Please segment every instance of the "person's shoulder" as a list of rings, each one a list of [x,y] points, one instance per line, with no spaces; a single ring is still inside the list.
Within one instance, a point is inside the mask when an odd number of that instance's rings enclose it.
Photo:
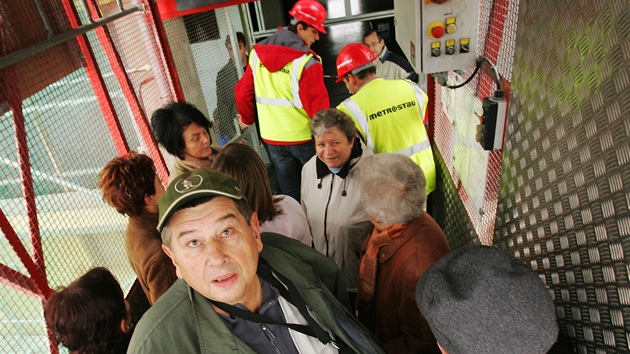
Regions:
[[[373,151],[367,147],[367,146],[361,139],[360,143],[362,151],[361,155],[357,158],[356,166],[354,167],[361,167],[364,162],[365,158],[374,155]]]
[[[178,156],[174,156],[174,160],[172,170],[171,168],[171,173],[169,177],[169,184],[178,176],[184,173],[191,171],[190,167],[186,165],[185,161],[181,160]]]
[[[283,235],[273,232],[261,232],[261,239],[264,246],[263,251],[269,247],[275,251],[276,250],[284,252],[297,248],[299,249],[303,247],[303,246],[309,248],[300,242],[285,235]]]
[[[284,235],[271,232],[261,232],[261,238],[264,246],[261,255],[261,256],[273,265],[284,264],[284,265],[291,264],[295,265],[299,264],[303,265],[312,263],[308,260],[312,260],[321,256],[325,259],[329,259],[313,248],[308,246],[297,240]]]
[[[386,61],[389,61],[394,63],[406,69],[411,66],[410,62],[402,56],[391,51],[389,51]]]
[[[236,69],[232,63],[231,59],[230,61],[229,59],[228,61],[218,72],[217,76],[220,77],[221,77],[233,71],[236,72]]]
[[[388,50],[388,54],[386,60],[393,61],[401,60],[406,61],[403,57],[398,54],[395,53],[390,50]]]
[[[284,211],[284,209],[288,209],[290,210],[296,208],[296,207],[301,209],[300,203],[292,197],[288,195],[276,195],[273,197],[281,197],[281,199],[275,204],[278,204]]]
[[[315,154],[313,157],[311,157],[304,165],[303,164],[302,171],[313,169],[315,165],[317,157]]]
[[[150,352],[150,348],[159,346],[159,343],[165,343],[165,334],[169,332],[171,327],[175,324],[180,328],[185,327],[192,317],[192,310],[191,303],[189,299],[189,286],[181,279],[175,282],[142,317],[136,326],[129,347],[129,353],[139,353]]]
[[[427,212],[423,212],[421,216],[413,220],[411,223],[410,231],[414,232],[415,234],[413,238],[416,249],[430,250],[440,258],[444,255],[450,252],[450,247],[443,231],[437,223]]]

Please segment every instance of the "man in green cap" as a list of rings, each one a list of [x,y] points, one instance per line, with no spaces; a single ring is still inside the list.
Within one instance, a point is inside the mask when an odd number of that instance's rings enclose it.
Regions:
[[[304,352],[335,353],[339,352],[378,353],[384,352],[363,326],[359,324],[348,310],[349,305],[344,285],[339,276],[339,270],[333,262],[313,249],[282,235],[260,232],[256,213],[251,211],[235,180],[225,174],[205,169],[198,169],[173,179],[160,201],[158,229],[161,233],[164,251],[173,261],[179,279],[142,318],[134,332],[128,353],[223,353],[227,352],[260,353],[293,353]]]

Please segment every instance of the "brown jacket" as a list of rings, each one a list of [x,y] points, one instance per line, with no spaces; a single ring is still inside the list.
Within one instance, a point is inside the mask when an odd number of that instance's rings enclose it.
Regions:
[[[369,328],[384,345],[388,353],[439,353],[435,339],[428,324],[421,314],[416,304],[415,290],[418,281],[426,269],[436,262],[450,251],[448,243],[443,232],[439,226],[429,214],[423,212],[420,216],[411,221],[409,225],[400,236],[392,240],[380,249],[374,300],[368,303],[358,302],[357,309],[360,321]],[[362,244],[362,257],[368,244],[369,238]]]
[[[126,232],[125,242],[127,254],[132,267],[137,275],[139,282],[147,297],[150,303],[154,304],[157,300],[177,279],[174,266],[171,260],[163,251],[161,247],[161,236],[157,229],[158,217],[158,213],[146,213],[139,216],[129,218],[129,223]]]

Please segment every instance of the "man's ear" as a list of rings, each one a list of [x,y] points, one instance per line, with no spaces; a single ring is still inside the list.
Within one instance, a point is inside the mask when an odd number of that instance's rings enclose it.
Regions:
[[[177,262],[173,255],[172,251],[166,246],[163,243],[161,246],[164,252],[172,261],[176,269],[176,274],[179,279],[183,279],[183,276],[181,272]]]
[[[299,34],[300,34],[306,31],[308,27],[300,23],[296,25],[296,33]]]
[[[347,86],[348,85],[354,90],[356,89],[357,83],[357,77],[353,74],[349,73],[345,75],[344,81],[347,82]],[[355,92],[356,94],[356,91]]]
[[[258,252],[262,251],[263,247],[260,231],[259,221],[256,212],[253,212],[251,217],[250,220],[250,226],[254,236],[256,239],[258,246]]]

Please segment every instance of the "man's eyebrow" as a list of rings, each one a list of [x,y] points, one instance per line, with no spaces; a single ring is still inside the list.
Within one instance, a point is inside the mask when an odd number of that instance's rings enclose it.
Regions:
[[[229,213],[224,215],[218,218],[218,219],[214,222],[218,224],[230,219],[234,219],[238,220],[237,215],[231,212]],[[180,232],[176,235],[175,236],[176,240],[188,234],[193,233],[197,231],[197,229],[185,229]]]

